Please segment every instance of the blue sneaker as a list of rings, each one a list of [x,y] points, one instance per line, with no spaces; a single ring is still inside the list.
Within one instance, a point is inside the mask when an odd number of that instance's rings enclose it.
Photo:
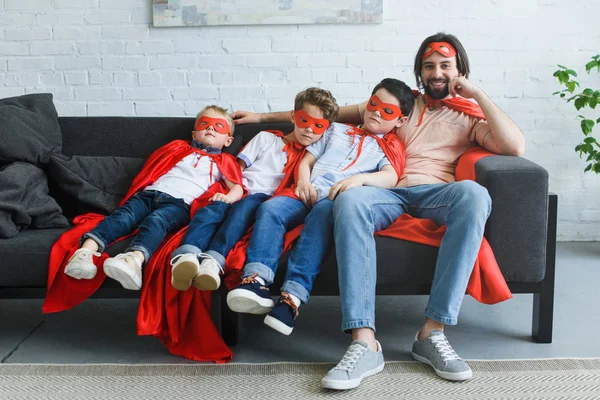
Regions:
[[[240,313],[261,314],[265,314],[272,310],[274,305],[269,288],[261,285],[256,279],[259,275],[255,273],[251,276],[243,279],[240,285],[228,293],[227,298],[227,304],[232,311]]]
[[[269,314],[265,317],[264,322],[266,325],[279,332],[285,335],[290,335],[294,327],[294,322],[299,314],[298,308],[288,293],[283,292],[277,303]]]

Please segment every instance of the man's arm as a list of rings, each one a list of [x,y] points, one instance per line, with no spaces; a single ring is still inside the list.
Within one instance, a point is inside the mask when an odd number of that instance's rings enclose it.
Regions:
[[[289,111],[265,113],[256,113],[241,110],[230,113],[230,115],[236,125],[251,123],[286,122],[290,122],[291,115]],[[366,106],[366,102],[358,104],[340,107],[337,119],[338,122],[352,123],[357,124],[361,123],[364,112]]]
[[[468,80],[463,77],[457,77],[452,80],[449,85],[450,94],[454,96],[459,95],[466,98],[472,98],[477,101],[483,112],[490,127],[490,131],[481,141],[480,145],[488,150],[498,154],[518,156],[522,155],[525,150],[525,139],[523,134],[519,127],[490,99],[484,91]]]

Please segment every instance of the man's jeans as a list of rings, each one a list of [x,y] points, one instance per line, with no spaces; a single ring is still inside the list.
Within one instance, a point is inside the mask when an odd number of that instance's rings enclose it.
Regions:
[[[139,231],[129,245],[126,251],[140,251],[144,256],[146,263],[162,242],[166,235],[179,229],[189,223],[189,215],[190,207],[183,200],[158,191],[142,191],[129,199],[123,206],[119,207],[110,215],[105,218],[91,231],[83,235],[82,242],[89,237],[98,243],[100,252],[104,251],[107,246],[119,238],[129,234],[139,227]]]
[[[421,185],[409,188],[383,189],[368,187],[353,188],[340,194],[335,202],[333,215],[340,295],[342,310],[342,331],[366,327],[375,329],[376,251],[373,232],[386,228],[401,214],[408,213],[414,217],[430,219],[439,225],[446,225],[447,229],[439,250],[429,301],[424,315],[443,324],[455,325],[471,272],[481,244],[486,221],[491,211],[491,200],[486,189],[473,181],[463,181],[448,184]],[[410,268],[415,266],[402,265],[398,268]]]
[[[301,224],[306,223],[298,240],[290,254],[287,271],[281,291],[295,295],[305,304],[308,300],[309,295],[324,258],[333,241],[333,221],[332,216],[333,202],[327,198],[320,200],[312,209],[308,208],[299,200],[284,196],[278,196],[266,202],[259,208],[256,221],[247,251],[247,262],[242,273],[244,278],[256,273],[265,280],[267,286],[272,284],[283,247],[285,233]]]
[[[235,245],[245,234],[250,227],[254,224],[256,212],[260,205],[271,196],[261,193],[256,193],[230,205],[223,202],[214,202],[202,208],[198,209],[185,233],[180,246],[172,253],[172,257],[182,254],[189,253],[197,254],[205,252],[212,256],[220,265],[221,269],[225,269],[225,261],[228,254]]]

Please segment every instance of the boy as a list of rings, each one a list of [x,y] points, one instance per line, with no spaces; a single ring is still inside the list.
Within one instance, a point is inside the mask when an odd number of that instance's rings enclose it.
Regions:
[[[402,146],[395,135],[386,135],[404,124],[414,102],[412,91],[403,82],[388,78],[380,82],[374,89],[364,114],[364,124],[358,128],[336,123],[326,132],[322,140],[310,146],[300,165],[298,182],[295,192],[297,198],[278,196],[264,203],[258,210],[254,229],[247,252],[247,262],[244,268],[241,285],[228,294],[227,301],[232,311],[258,314],[270,313],[265,317],[264,323],[287,336],[292,332],[300,303],[306,303],[320,266],[333,239],[332,209],[333,201],[338,194],[352,187],[365,185],[389,188],[396,186],[404,161]],[[274,304],[267,286],[272,285],[282,247],[285,232],[303,223],[305,225],[295,246],[290,253],[287,271],[279,301]]]
[[[304,152],[305,147],[319,140],[325,131],[336,117],[339,109],[335,99],[329,91],[313,87],[297,94],[290,121],[295,124],[292,132],[284,136],[264,131],[256,135],[238,154],[237,159],[242,170],[243,182],[248,191],[248,196],[232,205],[217,201],[197,211],[187,230],[181,244],[172,254],[172,285],[175,289],[185,291],[192,285],[201,290],[216,290],[220,285],[220,277],[225,267],[225,259],[230,251],[254,223],[256,211],[260,205],[273,195],[290,186],[293,181],[293,173]],[[308,119],[314,119],[316,124],[308,124]]]
[[[164,147],[170,149],[177,149],[178,159],[170,160],[167,154],[160,161],[168,164],[161,167],[165,172],[155,177],[151,175],[149,183],[103,220],[93,229],[82,236],[80,248],[71,256],[63,273],[76,279],[93,279],[98,271],[93,261],[93,256],[99,257],[107,245],[137,229],[138,231],[124,253],[105,260],[103,268],[106,275],[116,280],[125,288],[131,290],[140,290],[142,283],[142,265],[150,258],[167,234],[178,230],[189,223],[190,208],[195,199],[199,198],[216,182],[223,180],[229,190],[227,194],[216,193],[208,201],[236,202],[243,194],[243,187],[235,181],[239,180],[239,170],[228,154],[221,154],[221,149],[232,144],[234,124],[224,108],[212,105],[204,108],[197,116],[191,142],[173,141]],[[135,178],[149,179],[139,175]]]

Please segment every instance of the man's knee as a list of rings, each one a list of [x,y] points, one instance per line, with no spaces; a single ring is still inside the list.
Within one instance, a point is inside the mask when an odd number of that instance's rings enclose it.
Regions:
[[[491,207],[492,201],[487,189],[483,186],[474,181],[469,180],[465,180],[456,183],[457,190],[459,191],[459,202],[468,207],[475,212],[486,213],[488,216],[491,211]]]

